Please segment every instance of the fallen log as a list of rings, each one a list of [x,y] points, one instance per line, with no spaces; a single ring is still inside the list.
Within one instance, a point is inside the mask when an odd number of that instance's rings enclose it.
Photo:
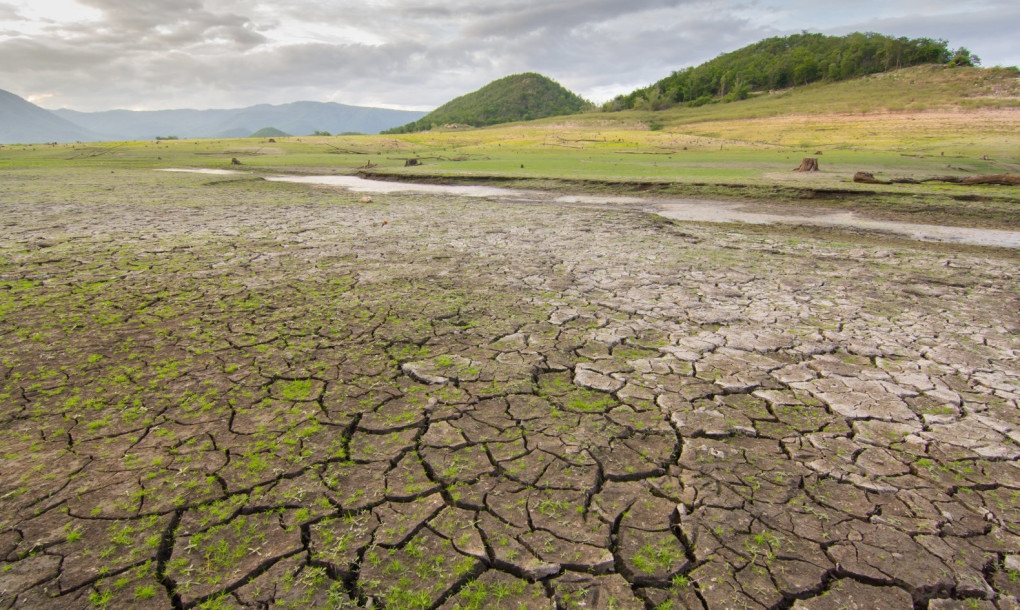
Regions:
[[[875,178],[872,173],[864,172],[856,172],[853,177],[853,182],[857,183],[878,184],[890,184],[889,181],[880,180]]]
[[[324,144],[331,149],[332,149],[331,154],[346,154],[365,155],[370,153],[362,151],[358,151],[346,149],[342,149],[338,147],[328,143],[322,143]]]
[[[607,141],[605,137],[601,139],[569,139],[557,136],[557,138],[562,142],[596,142],[601,143]]]
[[[954,176],[940,176],[932,177],[922,180],[922,182],[942,182],[966,185],[981,185],[985,184],[1015,186],[1020,184],[1020,174],[1010,174],[996,174],[978,175],[966,177]]]
[[[911,178],[896,178],[889,180],[881,180],[874,177],[870,172],[856,172],[853,177],[853,182],[857,183],[878,184],[917,184],[929,182],[940,182],[964,185],[995,185],[1020,186],[1020,174],[995,174],[970,176],[968,177],[947,175],[943,176],[935,176],[918,180]]]
[[[994,174],[973,176],[963,180],[962,184],[968,185],[981,184],[1008,185],[1020,185],[1020,174],[1010,174]]]

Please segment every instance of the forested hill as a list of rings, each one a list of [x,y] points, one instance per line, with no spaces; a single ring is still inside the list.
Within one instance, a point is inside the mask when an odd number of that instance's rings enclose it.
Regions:
[[[383,133],[408,133],[422,131],[451,124],[466,125],[477,127],[519,121],[531,120],[553,116],[577,113],[590,106],[588,102],[547,77],[534,73],[526,73],[506,77],[495,81],[476,91],[457,98],[443,105],[419,120]]]
[[[840,37],[806,33],[788,36],[769,38],[736,51],[724,54],[703,64],[676,72],[652,85],[608,102],[605,110],[640,109],[658,110],[681,104],[697,106],[714,101],[732,101],[746,98],[751,92],[784,88],[823,80],[839,81],[899,68],[928,63],[971,66],[981,62],[965,48],[950,51],[945,40],[894,38],[872,33],[855,33]]]

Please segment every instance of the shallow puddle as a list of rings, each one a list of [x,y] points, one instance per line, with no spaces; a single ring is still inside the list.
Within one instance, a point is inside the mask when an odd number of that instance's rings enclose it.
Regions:
[[[242,172],[232,170],[214,169],[204,169],[182,168],[168,168],[156,170],[158,171],[171,172],[192,173],[218,175],[240,175]]]
[[[747,205],[712,201],[690,201],[672,200],[659,202],[658,215],[676,220],[729,223],[768,224],[803,224],[816,226],[840,228],[853,228],[893,234],[918,240],[1013,248],[1020,248],[1020,231],[1013,231],[908,223],[869,219],[850,212],[809,216],[760,213],[746,210]]]
[[[410,192],[415,193],[444,194],[478,197],[520,197],[523,192],[510,189],[480,186],[440,185],[416,183],[391,182],[365,179],[355,176],[267,176],[265,180],[275,182],[283,182],[335,186],[342,187],[355,192],[378,193]]]
[[[483,186],[445,185],[370,180],[354,176],[284,176],[266,176],[267,181],[333,186],[364,193],[392,193],[399,192],[441,194],[574,204],[641,206],[666,218],[685,221],[724,223],[773,224],[783,223],[840,228],[852,228],[887,233],[918,240],[1013,248],[1020,248],[1020,231],[1012,231],[907,223],[868,219],[851,212],[807,216],[756,212],[748,210],[749,204],[702,200],[674,199],[648,199],[622,196],[612,197],[589,195],[577,195],[550,197],[547,193]],[[203,169],[168,169],[160,171],[171,171],[213,174],[240,174],[231,170]]]

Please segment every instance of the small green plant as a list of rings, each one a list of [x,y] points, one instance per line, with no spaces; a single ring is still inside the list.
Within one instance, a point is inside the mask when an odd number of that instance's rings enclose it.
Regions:
[[[147,600],[153,598],[156,594],[156,588],[152,585],[144,585],[136,587],[134,594],[135,599],[140,600]]]

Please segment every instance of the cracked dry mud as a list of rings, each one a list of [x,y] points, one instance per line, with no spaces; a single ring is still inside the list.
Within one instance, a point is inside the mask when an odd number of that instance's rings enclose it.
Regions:
[[[246,181],[206,185],[207,178],[122,171],[114,184],[99,171],[69,174],[60,184],[26,172],[2,184],[0,241],[0,607],[49,608],[335,607],[436,608],[1019,608],[1020,591],[1020,319],[1016,259],[744,234],[732,228],[663,223],[645,214],[433,196],[381,195],[368,205],[349,193]]]

